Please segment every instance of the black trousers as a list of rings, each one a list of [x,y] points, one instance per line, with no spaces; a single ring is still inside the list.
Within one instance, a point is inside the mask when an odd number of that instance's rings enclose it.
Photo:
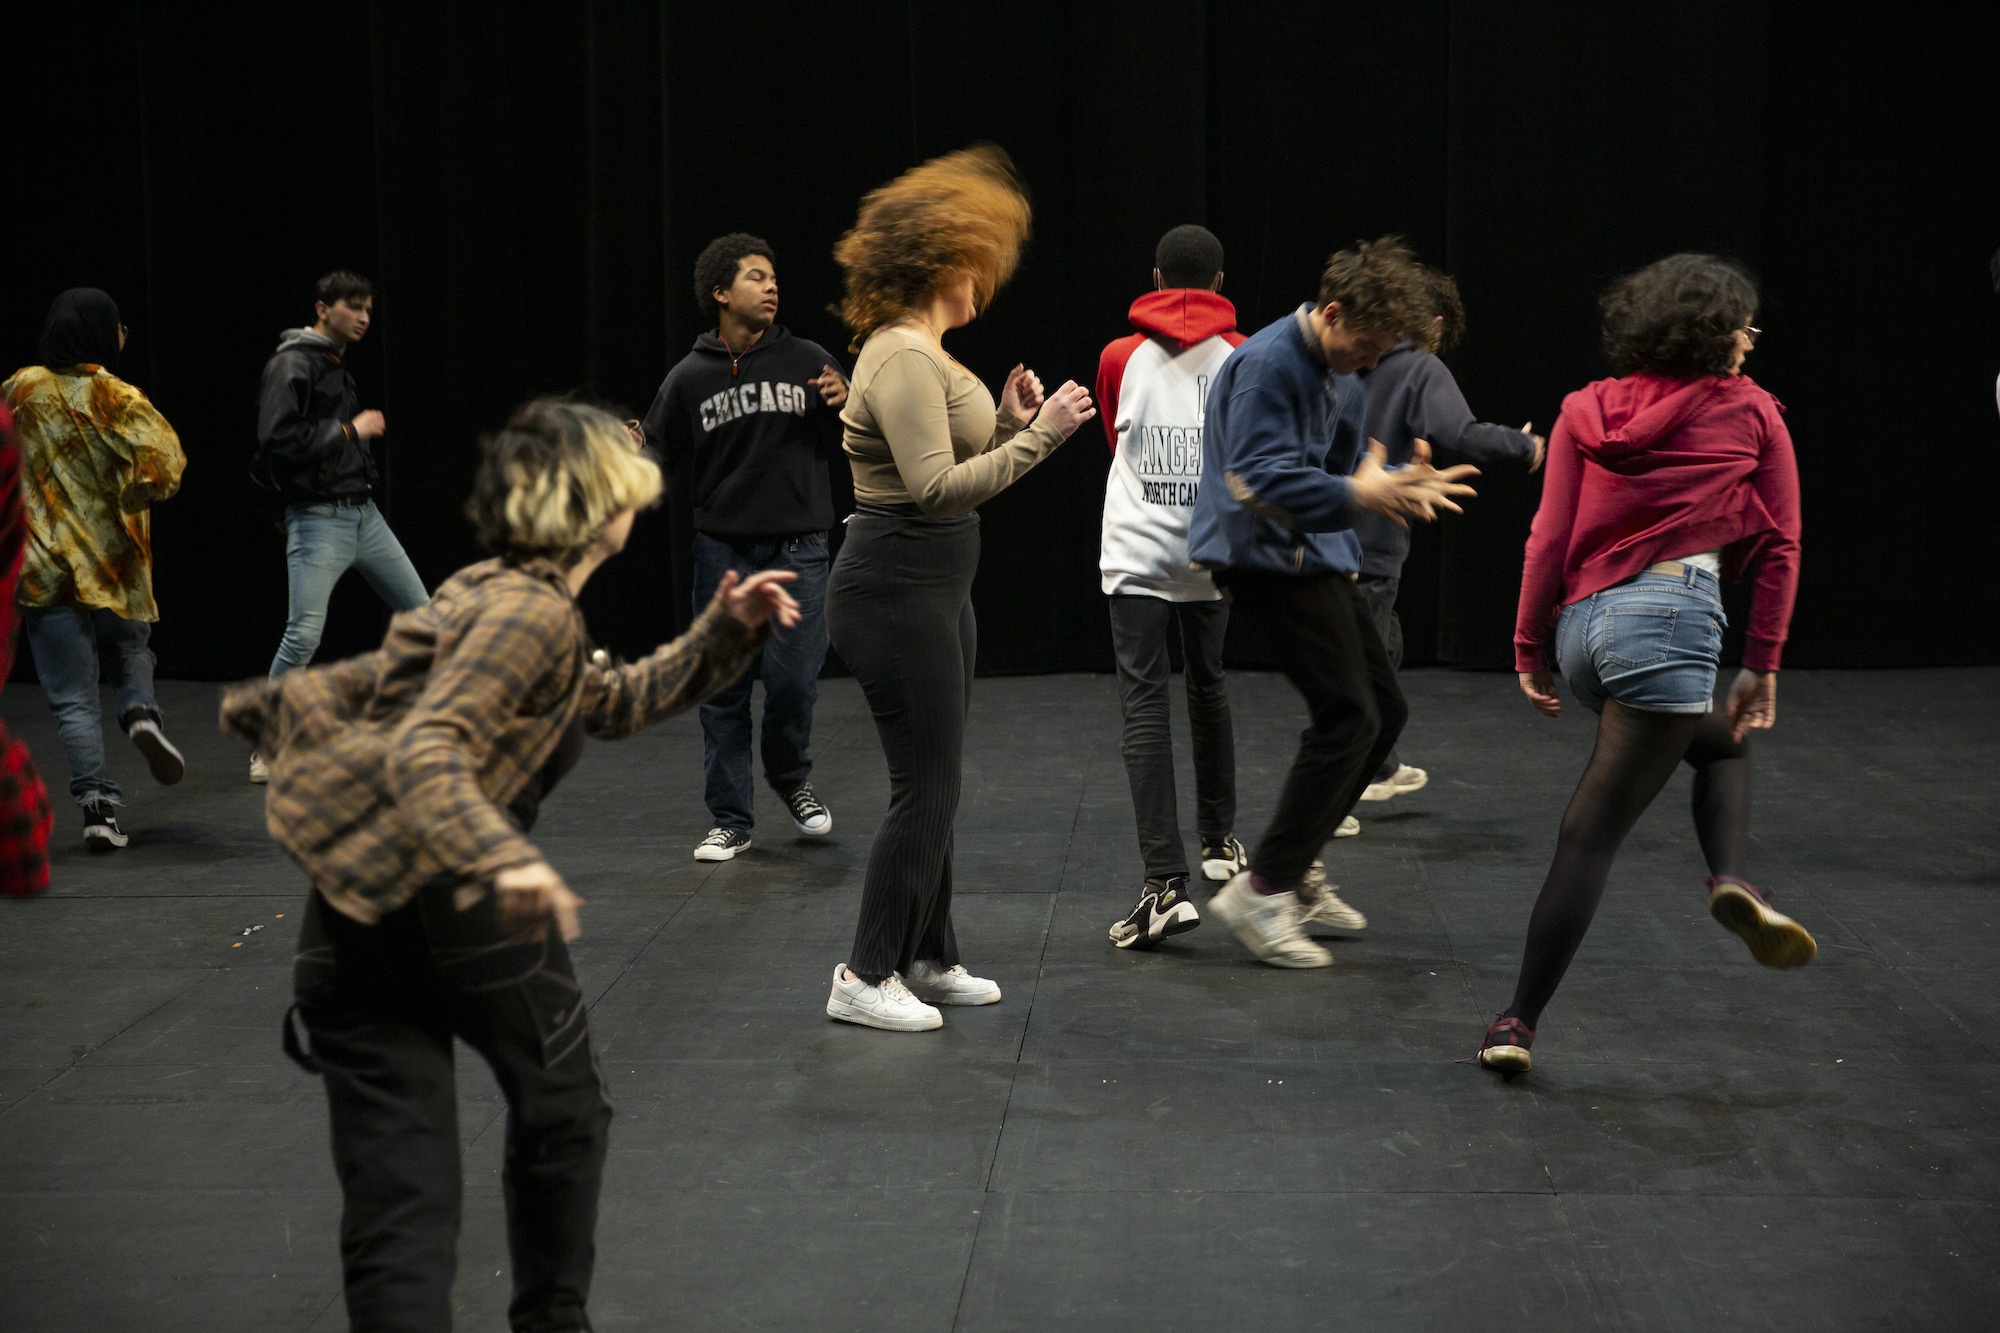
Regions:
[[[969,596],[980,550],[977,515],[943,519],[862,512],[850,521],[828,585],[827,618],[830,640],[864,689],[886,758],[891,788],[889,805],[871,849],[849,968],[864,979],[876,982],[922,958],[950,967],[959,961],[951,919],[953,825],[960,795],[964,728],[976,656],[976,622]]]
[[[1399,671],[1403,660],[1404,641],[1402,628],[1395,609],[1400,582],[1399,577],[1363,575],[1356,581],[1356,586],[1367,605],[1392,669]],[[1382,781],[1393,775],[1402,761],[1393,748],[1370,780]]]
[[[490,893],[464,913],[453,909],[449,887],[425,892],[372,927],[356,923],[310,893],[294,971],[297,1011],[310,1038],[310,1054],[300,1049],[288,1017],[286,1046],[303,1065],[322,1074],[331,1115],[333,1157],[344,1198],[341,1238],[346,1304],[354,1333],[449,1330],[461,1206],[461,1179],[453,1058],[454,1035],[476,1050],[490,1065],[509,1104],[503,1183],[514,1290],[509,1315],[513,1330],[586,1330],[597,1206],[612,1114],[591,1047],[582,997],[560,938],[535,941],[500,934]]]
[[[1305,577],[1231,571],[1216,576],[1234,599],[1234,614],[1251,622],[1307,705],[1311,717],[1267,828],[1251,856],[1251,870],[1269,883],[1296,887],[1391,750],[1407,719],[1407,708],[1369,607],[1351,578],[1333,574]]]
[[[1170,686],[1170,645],[1178,640],[1182,651],[1196,781],[1198,834],[1203,845],[1218,845],[1233,832],[1236,810],[1233,728],[1221,659],[1229,612],[1226,600],[1176,603],[1152,596],[1119,594],[1108,599],[1124,726],[1122,750],[1134,804],[1140,848],[1148,881],[1189,874],[1180,828],[1171,729]]]

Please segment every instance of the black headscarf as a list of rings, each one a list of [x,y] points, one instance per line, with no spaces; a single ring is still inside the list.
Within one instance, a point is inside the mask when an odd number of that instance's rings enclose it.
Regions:
[[[40,348],[43,365],[53,369],[87,362],[109,368],[115,367],[119,351],[119,312],[115,302],[105,291],[92,288],[76,288],[63,291],[52,304],[42,334]]]

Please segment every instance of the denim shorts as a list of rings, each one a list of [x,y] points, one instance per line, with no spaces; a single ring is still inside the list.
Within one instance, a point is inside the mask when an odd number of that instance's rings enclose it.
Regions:
[[[1679,575],[1645,572],[1561,609],[1555,641],[1558,667],[1581,704],[1599,713],[1607,697],[1638,711],[1675,714],[1704,714],[1711,711],[1725,621],[1718,580],[1712,573],[1689,566]]]

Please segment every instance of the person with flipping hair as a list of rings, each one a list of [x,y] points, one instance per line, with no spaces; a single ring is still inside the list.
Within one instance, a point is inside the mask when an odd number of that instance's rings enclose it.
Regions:
[[[840,313],[854,334],[858,357],[843,421],[857,504],[829,582],[827,620],[833,644],[864,689],[889,766],[891,799],[870,851],[856,936],[848,960],[835,968],[826,1011],[832,1018],[886,1030],[917,1031],[943,1026],[938,1006],[997,1003],[1001,988],[963,967],[951,920],[953,828],[960,792],[963,736],[976,657],[976,623],[969,595],[980,553],[977,507],[1018,480],[1094,414],[1087,389],[1069,382],[1045,398],[1039,378],[1020,364],[1007,375],[998,409],[988,388],[943,349],[942,334],[970,323],[1014,271],[1030,227],[1030,206],[1005,153],[984,145],[925,162],[863,198],[856,224],[834,248],[847,283]]]
[[[1462,340],[1466,325],[1464,306],[1454,279],[1427,266],[1425,276],[1431,297],[1429,312],[1361,378],[1366,395],[1366,435],[1384,444],[1388,465],[1396,468],[1410,461],[1416,440],[1423,439],[1434,452],[1483,464],[1524,459],[1531,474],[1541,467],[1547,440],[1533,432],[1532,421],[1519,429],[1476,420],[1441,354]],[[1354,528],[1363,552],[1358,588],[1367,603],[1393,669],[1400,669],[1404,647],[1402,627],[1395,610],[1403,564],[1411,547],[1408,527],[1379,514],[1357,514]],[[1428,783],[1427,771],[1403,763],[1393,749],[1360,797],[1363,802],[1382,802],[1420,789]]]
[[[1602,296],[1604,347],[1618,377],[1597,381],[1566,397],[1550,443],[1543,494],[1527,545],[1515,636],[1520,687],[1536,710],[1551,719],[1561,713],[1549,662],[1552,656],[1578,701],[1598,715],[1595,747],[1561,821],[1556,850],[1531,916],[1515,997],[1484,1034],[1479,1063],[1502,1072],[1528,1071],[1537,1024],[1591,923],[1621,843],[1682,761],[1693,769],[1693,819],[1707,867],[1707,907],[1766,967],[1797,968],[1816,956],[1816,941],[1745,879],[1751,792],[1749,732],[1773,726],[1778,668],[1798,582],[1801,527],[1795,453],[1777,400],[1740,371],[1757,338],[1758,289],[1743,268],[1716,256],[1684,253],[1664,258],[1615,284]],[[1754,580],[1743,666],[1718,712],[1713,698],[1725,625],[1719,577]]]
[[[1233,613],[1257,630],[1308,707],[1310,719],[1272,817],[1249,862],[1210,901],[1209,908],[1262,962],[1284,968],[1326,967],[1332,956],[1304,933],[1311,923],[1357,929],[1366,919],[1342,902],[1314,863],[1400,734],[1407,710],[1372,617],[1355,584],[1362,551],[1351,527],[1359,511],[1430,520],[1439,509],[1460,512],[1452,497],[1471,494],[1471,465],[1435,470],[1420,442],[1406,467],[1385,469],[1383,446],[1336,427],[1356,413],[1354,372],[1370,367],[1429,309],[1424,272],[1400,239],[1389,237],[1335,253],[1323,270],[1317,302],[1306,303],[1251,337],[1224,362],[1211,389],[1204,431],[1201,485],[1189,533],[1190,555],[1233,599]]]
[[[380,478],[370,443],[386,433],[386,419],[379,409],[360,410],[357,389],[344,357],[371,327],[376,290],[368,279],[344,270],[327,274],[317,283],[314,324],[286,331],[264,369],[258,409],[258,452],[252,477],[283,499],[289,598],[288,620],[269,672],[274,677],[309,664],[318,649],[333,588],[350,568],[358,570],[392,611],[412,610],[429,600],[424,585],[373,498]],[[252,754],[249,780],[260,783],[268,779],[263,755]]]
[[[665,461],[674,486],[686,486],[693,511],[694,605],[705,606],[725,573],[785,568],[798,575],[790,590],[802,609],[800,624],[773,637],[743,677],[700,706],[706,801],[713,826],[693,851],[694,860],[720,862],[749,849],[755,820],[751,759],[753,684],[764,684],[761,747],[765,776],[801,835],[821,838],[832,831],[832,815],[810,785],[809,736],[827,644],[823,603],[828,569],[827,534],[835,517],[828,468],[838,431],[833,413],[846,401],[847,383],[825,350],[777,325],[778,285],[772,246],[757,236],[734,232],[712,241],[696,260],[694,280],[697,303],[716,326],[698,337],[691,352],[668,372],[644,421],[644,435]]]
[[[1236,803],[1233,731],[1221,657],[1229,610],[1211,576],[1188,565],[1187,527],[1199,485],[1202,424],[1208,390],[1223,360],[1242,342],[1232,303],[1221,296],[1223,247],[1207,228],[1184,224],[1167,231],[1156,248],[1152,291],[1133,301],[1128,316],[1138,331],[1108,344],[1100,358],[1096,398],[1113,456],[1105,493],[1100,559],[1101,587],[1107,597],[1124,727],[1122,750],[1134,807],[1145,880],[1138,904],[1110,927],[1109,940],[1119,948],[1148,949],[1201,923],[1188,889],[1189,866],[1180,828],[1171,735],[1170,644],[1181,646],[1194,759],[1202,871],[1209,880],[1228,880],[1248,861],[1233,833]]]
[[[167,737],[155,691],[151,629],[159,614],[153,591],[150,505],[177,494],[186,464],[177,433],[142,391],[112,373],[128,336],[113,298],[97,288],[77,288],[60,293],[49,312],[40,344],[44,365],[18,370],[0,389],[18,424],[21,448],[20,487],[28,534],[16,593],[35,669],[56,719],[70,770],[69,791],[83,813],[85,847],[105,853],[130,843],[116,815],[124,793],[108,771],[99,684],[105,658],[116,689],[117,723],[142,754],[156,783],[177,784],[185,774],[185,758]]]
[[[796,623],[787,570],[722,576],[715,599],[685,634],[636,664],[616,665],[592,649],[576,598],[593,572],[625,546],[636,512],[659,498],[661,473],[619,421],[597,408],[546,398],[525,404],[484,447],[467,510],[493,559],[459,570],[428,605],[395,615],[380,650],[338,663],[237,686],[224,693],[223,727],[268,756],[267,828],[311,880],[294,970],[295,1005],[283,1025],[286,1053],[324,1081],[344,1210],[340,1229],[347,1312],[355,1331],[449,1328],[462,1196],[452,1042],[460,1038],[489,1064],[508,1103],[504,1188],[513,1289],[509,1324],[516,1330],[586,1330],[597,1206],[612,1116],[568,952],[582,903],[528,838],[541,804],[582,755],[585,736],[626,737],[694,704],[739,676],[771,626]]]

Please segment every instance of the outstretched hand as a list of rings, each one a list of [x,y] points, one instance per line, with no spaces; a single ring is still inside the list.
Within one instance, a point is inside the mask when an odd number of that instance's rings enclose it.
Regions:
[[[762,570],[742,579],[735,570],[728,570],[722,577],[714,598],[732,616],[747,627],[756,628],[768,620],[774,621],[777,628],[791,628],[799,623],[801,616],[799,605],[783,585],[796,580],[796,572],[785,570]]]
[[[1555,691],[1552,672],[1546,667],[1540,667],[1534,671],[1518,673],[1520,688],[1537,711],[1548,717],[1559,717],[1562,710],[1561,702]]]
[[[555,925],[563,942],[573,941],[580,936],[578,910],[584,903],[546,862],[537,861],[504,869],[495,876],[493,884],[500,927],[505,935],[524,934],[533,939],[543,939],[550,924]]]
[[[1755,671],[1746,668],[1740,671],[1730,689],[1727,708],[1732,725],[1732,741],[1739,744],[1748,730],[1772,729],[1775,721],[1775,700],[1777,673],[1773,671]]]
[[[1025,423],[1033,421],[1044,400],[1044,389],[1037,375],[1022,364],[1018,364],[1007,374],[1000,405],[1017,420]]]
[[[1454,513],[1464,512],[1451,496],[1474,496],[1476,492],[1461,479],[1479,475],[1479,469],[1467,463],[1439,469],[1432,466],[1428,441],[1416,439],[1410,464],[1391,470],[1386,465],[1386,448],[1380,441],[1369,439],[1367,451],[1348,479],[1352,503],[1363,509],[1384,515],[1405,526],[1410,517],[1433,521],[1440,509]]]

